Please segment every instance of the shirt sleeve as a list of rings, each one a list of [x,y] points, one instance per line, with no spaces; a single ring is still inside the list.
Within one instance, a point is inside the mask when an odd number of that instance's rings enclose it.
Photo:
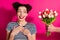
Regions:
[[[9,23],[8,24],[6,30],[6,31],[10,32],[13,28],[13,23],[11,22]]]
[[[31,34],[35,34],[36,32],[36,25],[32,24],[30,30]]]

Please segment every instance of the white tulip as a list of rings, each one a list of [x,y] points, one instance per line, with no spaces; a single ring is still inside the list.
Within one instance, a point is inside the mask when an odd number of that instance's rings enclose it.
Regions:
[[[52,15],[51,11],[49,14],[50,15]]]
[[[53,10],[51,8],[50,13],[53,13]]]
[[[55,10],[54,13],[57,13]]]
[[[51,15],[48,15],[48,18],[51,18]]]
[[[46,15],[46,12],[43,13]]]
[[[59,13],[55,13],[55,16],[59,15],[57,14]]]
[[[58,14],[55,10],[54,12],[56,17]]]
[[[40,15],[37,17],[42,18],[42,16]]]
[[[45,11],[44,14],[45,16],[49,16],[48,15]]]
[[[45,18],[45,15],[43,15],[43,18]]]
[[[52,18],[54,18],[54,15],[51,15]]]

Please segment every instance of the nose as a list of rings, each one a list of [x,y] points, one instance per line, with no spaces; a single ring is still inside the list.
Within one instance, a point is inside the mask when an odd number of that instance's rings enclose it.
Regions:
[[[22,16],[23,16],[23,12],[19,15]]]

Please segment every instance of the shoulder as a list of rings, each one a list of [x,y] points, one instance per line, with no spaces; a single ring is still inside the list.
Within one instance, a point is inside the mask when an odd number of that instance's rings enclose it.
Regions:
[[[28,25],[32,27],[36,27],[36,25],[34,23],[28,22]]]
[[[10,22],[7,24],[15,24],[17,22]]]
[[[33,23],[28,23],[30,32],[32,33],[30,34],[35,34],[36,32],[36,25]]]
[[[18,24],[16,23],[18,22],[9,22],[7,25],[7,27],[12,27]]]
[[[36,25],[33,23],[29,22],[28,24],[28,28],[32,29],[36,29]]]
[[[17,22],[9,22],[8,25],[12,25],[17,24]]]
[[[15,27],[19,26],[17,24],[17,22],[9,22],[7,25],[7,29],[6,27],[7,31],[11,31],[13,28],[13,27],[17,26]]]

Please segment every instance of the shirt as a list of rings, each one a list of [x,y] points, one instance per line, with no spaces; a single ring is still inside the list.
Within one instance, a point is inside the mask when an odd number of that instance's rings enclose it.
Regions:
[[[30,31],[31,35],[35,33],[36,33],[36,28],[35,24],[27,22],[27,23],[24,27]],[[14,27],[18,27],[19,26],[17,22],[9,22],[7,26],[6,30],[10,32],[12,30],[13,30]],[[28,40],[27,36],[25,35],[21,32],[19,32],[16,36],[15,34],[14,40]]]

